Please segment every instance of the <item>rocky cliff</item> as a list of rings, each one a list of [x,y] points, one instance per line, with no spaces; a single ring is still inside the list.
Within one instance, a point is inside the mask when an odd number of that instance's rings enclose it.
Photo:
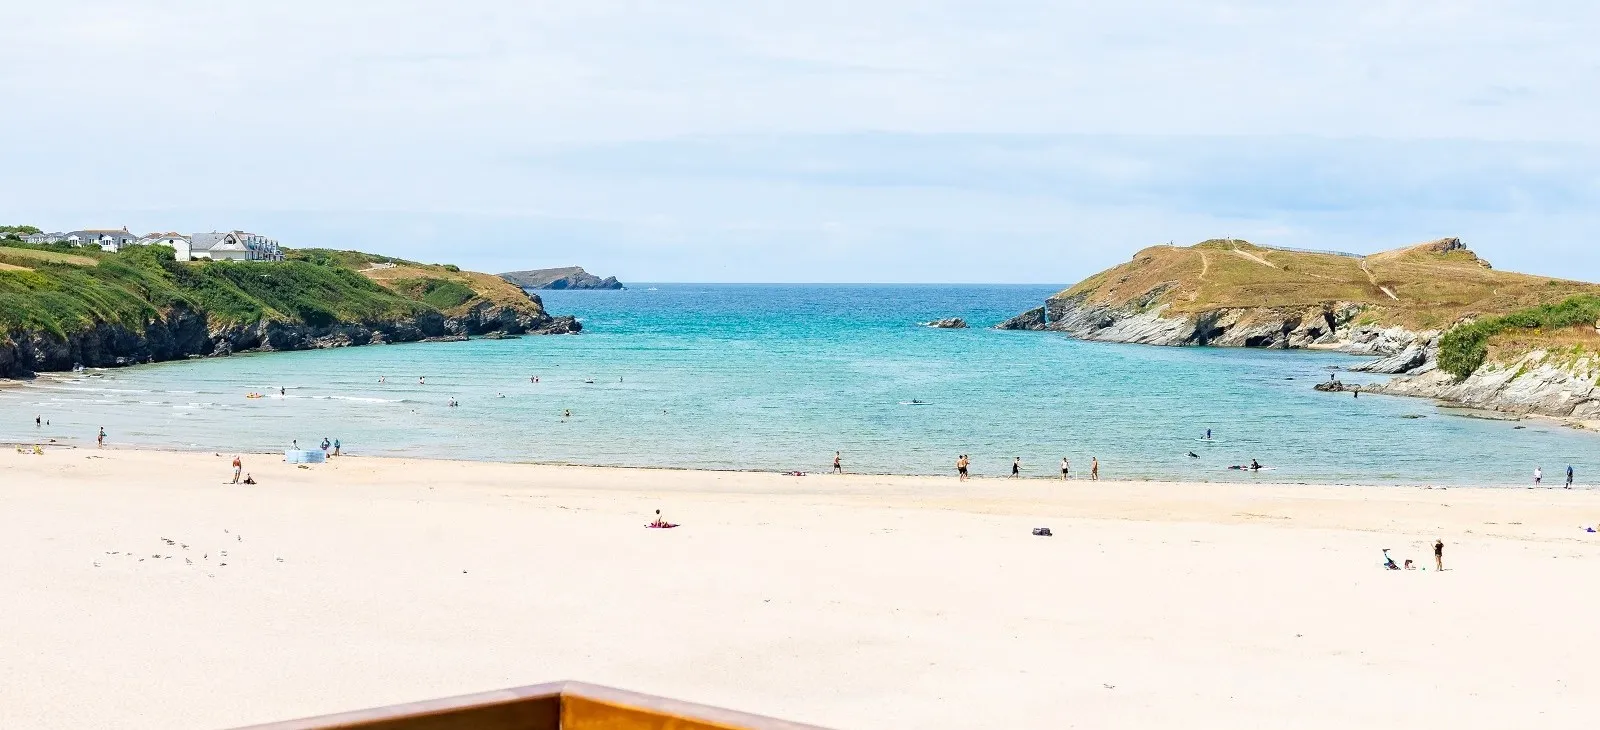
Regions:
[[[36,372],[123,365],[260,350],[296,350],[488,335],[576,333],[582,326],[571,317],[551,317],[537,298],[490,275],[461,271],[456,267],[418,264],[351,252],[301,250],[283,262],[175,262],[170,251],[148,246],[114,254],[90,251],[67,254],[42,248],[2,247],[0,255],[0,377],[24,377]]]
[[[1215,346],[1330,349],[1376,357],[1352,370],[1400,376],[1385,384],[1360,386],[1364,391],[1435,398],[1482,408],[1585,419],[1600,419],[1600,321],[1600,285],[1497,271],[1453,237],[1366,256],[1270,248],[1239,241],[1209,241],[1189,247],[1157,246],[1140,251],[1131,261],[1100,273],[1046,300],[1044,304],[998,325],[1002,329],[1059,331],[1086,340],[1173,346]],[[1477,355],[1455,351],[1477,346]]]
[[[548,289],[552,290],[577,289],[615,290],[625,288],[615,277],[601,278],[588,273],[581,267],[562,267],[557,268],[510,272],[499,274],[504,280],[525,289]]]
[[[302,350],[390,343],[456,339],[489,334],[564,334],[581,332],[581,324],[569,316],[539,317],[493,305],[485,305],[452,317],[436,312],[420,312],[414,316],[385,320],[341,322],[319,325],[278,321],[260,321],[248,324],[220,324],[211,322],[206,313],[176,307],[150,319],[144,327],[136,329],[115,322],[101,322],[64,336],[36,330],[13,330],[0,339],[0,377],[17,378],[40,372],[69,370],[76,366],[109,367],[256,351]]]

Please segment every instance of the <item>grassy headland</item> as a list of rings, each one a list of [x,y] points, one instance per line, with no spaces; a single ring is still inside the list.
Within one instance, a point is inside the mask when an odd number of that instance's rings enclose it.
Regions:
[[[1056,297],[1083,296],[1094,304],[1133,305],[1145,310],[1164,304],[1172,314],[1193,314],[1223,309],[1312,307],[1325,304],[1354,304],[1364,307],[1357,323],[1402,327],[1414,330],[1445,329],[1464,319],[1496,315],[1551,303],[1578,294],[1600,295],[1600,285],[1495,270],[1453,238],[1361,257],[1270,248],[1243,241],[1212,239],[1189,247],[1157,246],[1140,250],[1132,260],[1086,279]]]
[[[213,340],[225,330],[298,327],[304,332],[292,341],[269,338],[275,346],[303,347],[332,328],[348,325],[389,331],[389,338],[417,339],[426,336],[543,330],[553,322],[538,301],[495,276],[464,271],[449,265],[429,265],[358,252],[309,249],[290,251],[286,261],[175,261],[170,247],[133,246],[116,253],[57,245],[28,245],[12,239],[0,247],[0,372],[23,372],[31,361],[40,367],[59,367],[63,357],[103,360],[116,356],[117,361],[209,354],[212,349],[189,338],[189,350],[155,353],[135,342],[154,326],[180,315],[198,317]],[[255,338],[234,339],[219,351],[268,345]],[[379,340],[368,332],[345,338],[346,345]],[[57,350],[46,366],[40,356],[26,354],[41,347]],[[83,338],[108,327],[122,335]],[[576,331],[576,325],[567,321],[558,331]],[[24,341],[37,341],[38,346],[21,347]]]

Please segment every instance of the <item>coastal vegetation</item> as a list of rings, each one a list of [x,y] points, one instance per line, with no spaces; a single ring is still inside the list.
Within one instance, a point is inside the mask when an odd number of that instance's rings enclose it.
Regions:
[[[1580,295],[1567,298],[1559,302],[1521,309],[1501,316],[1484,317],[1452,328],[1439,338],[1439,368],[1461,379],[1469,377],[1490,359],[1492,347],[1498,351],[1498,360],[1509,361],[1536,348],[1563,347],[1580,353],[1591,349],[1597,339],[1595,327],[1600,321],[1600,295]]]
[[[1146,311],[1162,305],[1170,314],[1193,314],[1225,309],[1360,306],[1355,323],[1417,330],[1446,329],[1463,318],[1506,313],[1578,294],[1600,294],[1599,285],[1496,270],[1453,238],[1365,256],[1266,247],[1239,240],[1212,239],[1189,247],[1157,246],[1138,251],[1133,260],[1085,279],[1054,298],[1081,297],[1091,303],[1129,306]]]
[[[492,275],[360,252],[319,249],[295,250],[283,261],[175,261],[173,249],[162,246],[132,246],[115,253],[58,244],[28,244],[9,238],[0,249],[0,376],[12,376],[38,369],[58,369],[76,364],[99,365],[221,353],[257,348],[288,349],[461,336],[491,332],[577,331],[571,318],[550,318],[539,300]]]
[[[0,247],[0,261],[19,268],[0,271],[0,332],[42,330],[61,337],[103,322],[119,324],[129,329],[142,329],[148,321],[175,307],[204,312],[216,324],[245,324],[272,321],[326,325],[338,320],[368,320],[415,315],[425,304],[384,288],[346,268],[299,261],[271,262],[227,261],[176,262],[170,248],[140,246],[112,254],[84,249],[72,254],[38,248]]]

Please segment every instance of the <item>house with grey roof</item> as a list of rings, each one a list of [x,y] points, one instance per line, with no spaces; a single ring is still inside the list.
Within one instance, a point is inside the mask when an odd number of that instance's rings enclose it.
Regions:
[[[176,260],[187,261],[203,259],[210,260],[248,260],[250,252],[241,237],[232,232],[214,232],[192,234],[186,241],[176,241],[174,247]]]
[[[68,232],[62,240],[74,246],[99,246],[103,251],[116,252],[124,246],[133,244],[139,237],[130,233],[125,226],[121,229],[87,229]]]

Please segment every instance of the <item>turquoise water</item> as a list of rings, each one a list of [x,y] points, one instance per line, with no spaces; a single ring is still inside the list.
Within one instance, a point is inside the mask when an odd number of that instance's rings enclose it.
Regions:
[[[852,472],[947,474],[957,454],[970,453],[975,474],[1007,474],[1012,457],[1022,456],[1025,475],[1054,476],[1063,455],[1081,472],[1098,456],[1104,477],[1382,483],[1526,483],[1535,464],[1554,476],[1572,462],[1584,482],[1600,438],[1535,421],[1516,431],[1513,423],[1464,418],[1422,400],[1315,393],[1310,386],[1359,358],[1331,353],[1131,346],[1076,341],[1054,333],[993,331],[985,327],[1038,304],[1054,287],[998,286],[695,285],[663,284],[613,292],[545,292],[548,309],[581,317],[584,335],[382,346],[185,361],[41,380],[28,387],[0,391],[0,441],[55,439],[88,445],[103,424],[111,442],[223,450],[275,450],[337,437],[351,453],[592,464],[825,471],[836,448]],[[914,323],[950,315],[966,317],[973,330],[933,330]],[[1274,469],[1254,476],[1225,469],[1254,458]],[[252,390],[272,395],[259,401],[243,398]],[[35,431],[35,413],[51,421]]]

